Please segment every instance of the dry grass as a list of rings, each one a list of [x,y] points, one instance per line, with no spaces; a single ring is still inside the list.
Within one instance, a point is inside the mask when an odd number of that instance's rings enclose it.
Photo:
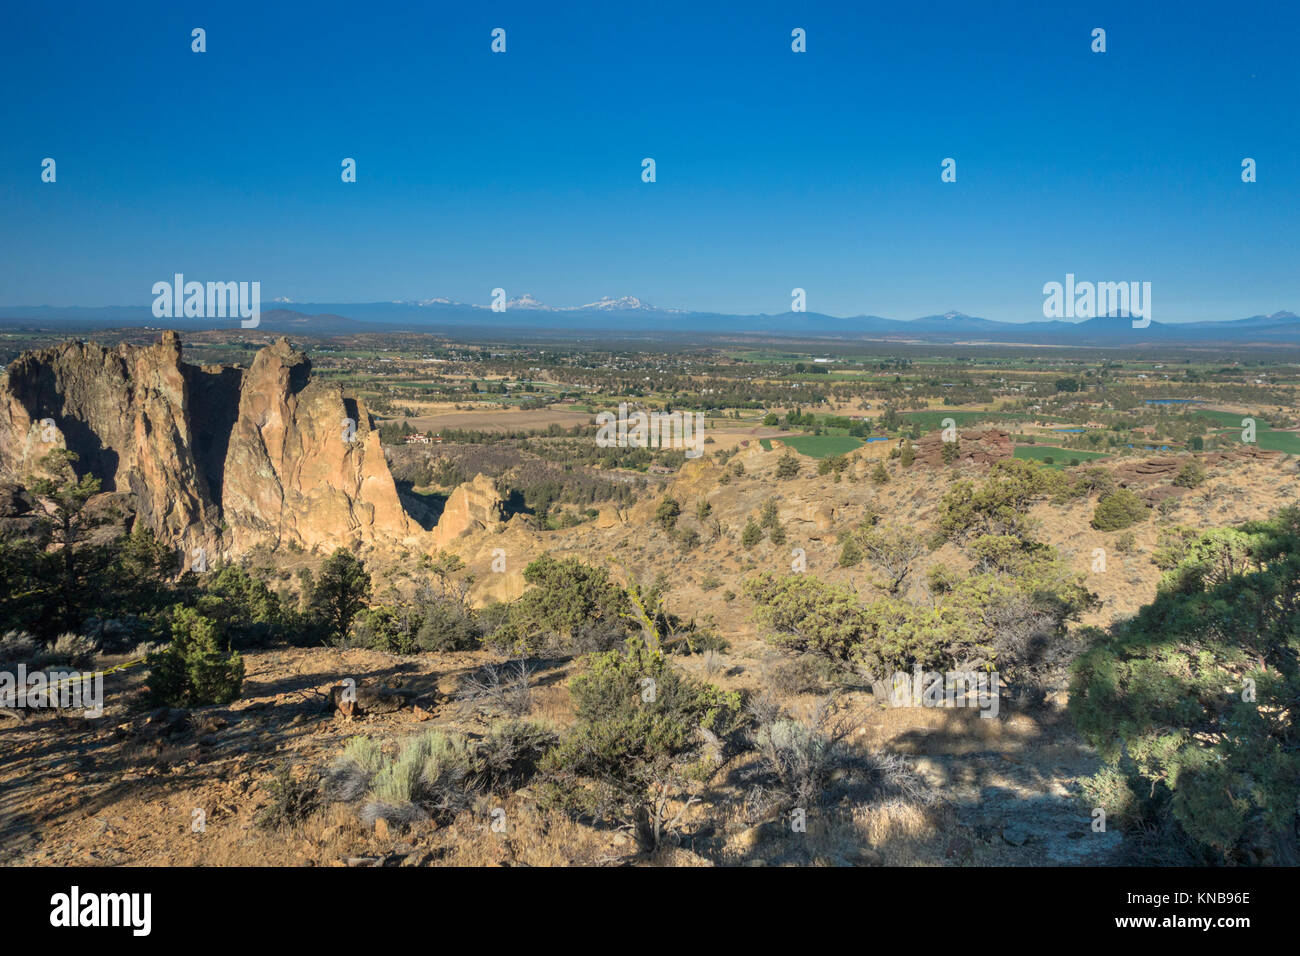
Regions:
[[[860,725],[853,739],[856,744],[872,749],[905,754],[957,755],[989,751],[1016,753],[1035,745],[1042,739],[1044,731],[1038,720],[1025,714],[1003,712],[996,718],[981,718],[977,710],[968,708],[884,707],[868,697],[866,705],[859,712]]]

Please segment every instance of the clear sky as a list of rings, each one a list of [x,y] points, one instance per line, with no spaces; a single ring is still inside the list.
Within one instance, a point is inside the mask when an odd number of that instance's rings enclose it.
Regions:
[[[0,305],[148,304],[152,284],[181,271],[193,280],[261,281],[263,301],[358,302],[443,296],[486,305],[495,286],[560,306],[631,294],[659,306],[735,312],[785,312],[793,286],[806,288],[809,311],[908,318],[953,309],[1000,320],[1042,319],[1042,285],[1050,280],[1151,281],[1155,320],[1230,319],[1300,306],[1300,4],[1183,2],[621,3],[107,3],[9,4],[0,41]],[[340,182],[342,158],[357,159],[358,182]],[[191,28],[207,30],[207,53],[191,53]],[[506,29],[507,53],[490,52],[492,28]],[[41,183],[42,158],[57,160],[57,183]],[[957,160],[957,183],[939,181],[943,158]],[[1106,28],[1106,53],[1090,52],[1092,28]],[[1241,182],[1242,158],[1256,159],[1258,182]],[[657,183],[641,182],[642,158],[656,159]],[[791,52],[793,28],[807,30],[807,53]]]

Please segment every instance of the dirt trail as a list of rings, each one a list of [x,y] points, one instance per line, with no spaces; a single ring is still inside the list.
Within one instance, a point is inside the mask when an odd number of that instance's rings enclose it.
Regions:
[[[1079,778],[1096,770],[1096,759],[1081,750],[1074,756],[1062,752],[1058,763],[1051,753],[1038,754],[1032,763],[997,752],[918,758],[914,766],[955,806],[958,822],[971,829],[976,838],[998,849],[1007,865],[1107,865],[1117,863],[1123,843],[1115,828],[1093,833],[1091,816],[1079,800]]]

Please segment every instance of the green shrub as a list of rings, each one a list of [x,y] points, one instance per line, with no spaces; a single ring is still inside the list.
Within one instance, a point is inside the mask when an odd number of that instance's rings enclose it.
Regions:
[[[491,637],[492,643],[512,653],[527,654],[549,647],[561,649],[573,648],[579,635],[594,630],[613,632],[620,635],[625,631],[624,620],[630,610],[625,591],[609,579],[608,570],[588,565],[575,558],[556,559],[545,555],[532,561],[524,570],[525,581],[532,586],[517,600],[509,606],[507,621]]]
[[[1146,519],[1148,512],[1148,507],[1137,495],[1125,488],[1119,488],[1105,497],[1101,498],[1097,504],[1091,524],[1093,528],[1102,531],[1122,530]]]
[[[323,564],[317,576],[309,598],[309,606],[313,615],[320,623],[328,639],[335,643],[343,643],[348,637],[353,619],[365,607],[371,591],[370,577],[363,563],[346,548],[338,548]]]
[[[1297,864],[1300,797],[1300,752],[1296,748],[1296,700],[1300,698],[1300,520],[1300,510],[1286,509],[1273,519],[1209,533],[1193,539],[1179,534],[1181,558],[1164,573],[1155,600],[1100,641],[1075,664],[1069,704],[1078,728],[1107,761],[1110,785],[1120,777],[1132,781],[1131,789],[1152,799],[1140,808],[1150,826],[1166,820],[1220,862]],[[1123,813],[1132,810],[1132,802],[1123,798]]]
[[[570,732],[542,763],[549,780],[543,803],[599,819],[631,824],[642,848],[656,847],[673,822],[672,803],[681,801],[688,786],[706,780],[716,768],[717,753],[710,757],[703,743],[711,738],[720,744],[743,725],[740,694],[725,692],[681,673],[639,639],[632,638],[623,651],[611,651],[586,658],[584,671],[569,682],[577,720]]]
[[[777,478],[781,480],[788,480],[797,477],[800,471],[799,459],[791,451],[787,449],[778,460],[775,473]]]
[[[539,770],[547,754],[558,742],[558,736],[553,730],[539,723],[520,720],[510,720],[493,725],[488,734],[477,746],[474,770],[477,785],[490,794],[512,792],[528,784]]]
[[[1091,466],[1070,472],[1067,484],[1061,489],[1059,496],[1061,500],[1092,495],[1104,497],[1114,492],[1118,486],[1110,471],[1100,466]]]
[[[457,601],[444,599],[431,601],[427,606],[414,639],[415,645],[419,650],[442,652],[471,650],[479,645],[482,633],[471,611]]]
[[[776,577],[767,572],[745,581],[745,589],[756,602],[758,620],[770,629],[773,641],[792,650],[816,652],[844,664],[859,667],[874,680],[884,680],[897,671],[914,668],[947,670],[956,658],[987,657],[990,649],[977,647],[980,635],[970,619],[970,610],[950,605],[922,608],[889,597],[863,605],[849,586],[828,584],[807,573]]]
[[[671,532],[674,528],[681,511],[680,505],[673,497],[667,496],[660,501],[655,514],[655,521],[666,531]]]
[[[245,672],[242,658],[236,651],[223,652],[218,625],[192,608],[177,607],[174,612],[172,622],[172,642],[165,650],[147,656],[149,698],[154,705],[163,704],[178,707],[191,707],[212,704],[227,704],[238,698]]]
[[[278,596],[262,582],[237,565],[226,565],[203,582],[203,588],[196,602],[197,609],[205,616],[217,622],[223,633],[235,647],[255,647],[264,646],[283,634],[290,622],[281,607]]]
[[[1198,487],[1205,482],[1206,478],[1205,472],[1196,460],[1192,459],[1187,462],[1173,479],[1172,484],[1179,487],[1192,488]]]
[[[433,730],[405,740],[395,759],[383,760],[370,778],[361,813],[367,824],[381,818],[391,824],[402,825],[433,816],[446,820],[470,805],[472,795],[470,783],[473,770],[472,749],[467,738],[459,734]]]
[[[353,738],[325,775],[323,791],[329,800],[357,804],[363,819],[369,824],[380,818],[391,824],[403,825],[427,818],[445,823],[470,806],[479,794],[512,792],[530,782],[558,737],[547,727],[525,721],[511,720],[494,724],[484,738],[476,742],[459,733],[431,730],[405,740],[394,757],[386,756],[378,743],[368,738]]]
[[[965,576],[946,568],[931,569],[929,579],[935,598],[928,604],[914,605],[897,596],[919,547],[902,532],[882,534],[876,559],[885,575],[881,597],[865,602],[852,586],[828,584],[807,573],[776,576],[766,572],[746,580],[745,589],[756,603],[756,618],[773,642],[798,652],[813,652],[866,674],[873,682],[886,681],[897,671],[975,669],[995,666],[1009,679],[1038,684],[1066,665],[1076,646],[1062,636],[1065,623],[1096,604],[1096,599],[1082,584],[1081,575],[1070,570],[1052,548],[1010,536],[981,536],[970,545],[976,570]]]
[[[1051,497],[1065,486],[1065,479],[1057,472],[1025,459],[1003,459],[994,464],[985,480],[978,486],[967,480],[956,481],[940,502],[937,531],[946,538],[959,541],[982,534],[1012,534],[1023,537],[1027,536],[1029,529],[1028,511],[1035,502]]]
[[[741,541],[742,546],[747,550],[751,550],[763,538],[763,532],[761,528],[751,516],[742,532]]]
[[[409,654],[415,651],[414,637],[408,622],[397,607],[392,605],[381,605],[361,609],[351,621],[348,645],[399,654]]]
[[[312,815],[321,805],[320,781],[316,776],[309,775],[299,779],[294,777],[290,766],[286,763],[280,767],[263,789],[270,798],[270,804],[256,815],[255,822],[259,828],[272,830],[300,823]]]
[[[360,736],[349,739],[343,751],[333,762],[324,775],[323,791],[326,798],[333,801],[348,802],[354,801],[367,792],[374,777],[385,766],[386,758],[379,744],[372,739]]]
[[[1104,809],[1108,826],[1118,826],[1122,828],[1132,828],[1141,823],[1144,813],[1143,802],[1133,787],[1136,778],[1125,774],[1113,765],[1107,765],[1092,776],[1083,778],[1080,782],[1083,799],[1088,807]]]

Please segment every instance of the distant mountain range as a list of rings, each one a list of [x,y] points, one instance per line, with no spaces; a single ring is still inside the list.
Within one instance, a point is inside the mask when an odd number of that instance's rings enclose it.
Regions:
[[[647,334],[740,335],[748,333],[786,337],[947,344],[1007,344],[1118,347],[1155,345],[1300,346],[1300,317],[1289,310],[1237,319],[1171,323],[1152,321],[1148,327],[1135,330],[1129,317],[1107,316],[1078,321],[1042,320],[1019,323],[994,321],[955,311],[905,320],[869,315],[841,317],[812,312],[741,315],[654,307],[633,296],[605,297],[581,306],[554,308],[527,294],[507,300],[505,312],[443,298],[369,303],[296,303],[280,297],[262,311],[261,329],[309,334],[333,334],[372,331],[443,331],[463,334],[466,329],[546,333],[575,332],[642,336]],[[70,327],[151,326],[184,329],[238,328],[238,319],[157,319],[147,305],[102,307],[0,307],[0,324],[9,326]]]

